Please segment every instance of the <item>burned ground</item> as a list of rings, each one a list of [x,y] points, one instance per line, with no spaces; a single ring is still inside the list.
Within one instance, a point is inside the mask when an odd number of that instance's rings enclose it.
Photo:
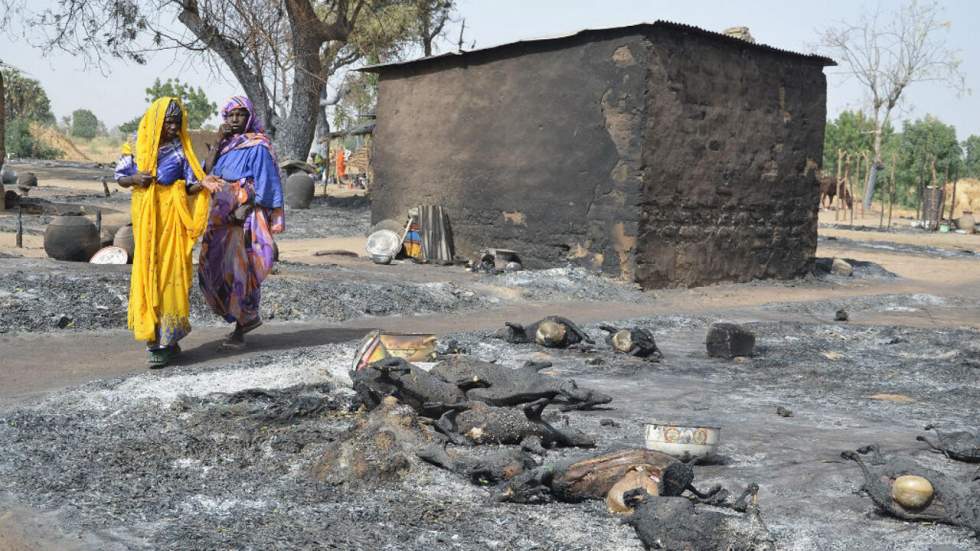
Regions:
[[[602,503],[523,505],[494,503],[490,491],[428,465],[403,482],[364,490],[334,487],[314,481],[309,469],[351,422],[349,380],[345,374],[354,343],[264,355],[212,370],[181,368],[89,384],[5,413],[0,422],[0,475],[7,483],[7,496],[57,514],[69,529],[104,534],[107,548],[209,548],[232,546],[254,548],[318,546],[342,549],[641,549],[633,531],[605,512]],[[929,548],[932,544],[976,545],[966,530],[942,526],[914,525],[875,514],[869,501],[856,494],[862,480],[856,467],[840,459],[838,453],[876,440],[889,449],[902,449],[939,471],[966,479],[971,473],[914,441],[923,426],[940,420],[945,429],[970,428],[980,396],[976,359],[980,333],[971,329],[928,330],[825,323],[747,323],[758,336],[757,357],[733,362],[706,358],[702,345],[708,317],[666,316],[617,323],[652,329],[666,357],[658,364],[623,358],[604,348],[592,353],[548,351],[557,372],[616,397],[607,410],[546,414],[554,423],[567,423],[597,436],[599,450],[640,445],[643,423],[656,418],[695,418],[724,426],[719,460],[696,468],[697,484],[721,483],[734,489],[759,481],[761,512],[781,549]],[[451,335],[476,354],[514,366],[542,349],[487,339],[483,332]],[[577,456],[581,451],[550,451],[548,459]],[[789,419],[774,413],[780,404],[795,411]],[[297,412],[288,423],[281,422],[283,412]],[[239,392],[256,386],[270,393]],[[596,324],[585,329],[598,337]]]

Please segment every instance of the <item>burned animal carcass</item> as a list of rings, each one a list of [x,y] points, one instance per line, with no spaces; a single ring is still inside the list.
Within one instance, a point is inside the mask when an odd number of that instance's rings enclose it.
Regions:
[[[722,488],[716,488],[704,493],[697,491],[692,484],[694,476],[692,467],[666,454],[652,450],[636,449],[625,449],[578,460],[567,460],[533,469],[511,479],[501,490],[498,496],[498,500],[519,503],[537,503],[553,501],[574,502],[592,499],[606,499],[618,483],[633,472],[640,470],[653,482],[643,486],[645,491],[659,495],[677,496],[688,490],[699,498],[710,499],[720,493]]]
[[[526,326],[517,323],[509,322],[497,333],[498,337],[512,344],[524,344],[533,342],[548,348],[564,348],[584,343],[594,344],[593,340],[571,320],[558,316],[550,316]]]
[[[611,402],[613,398],[600,392],[578,387],[574,380],[564,379],[542,374],[541,370],[552,366],[546,362],[527,362],[520,368],[514,369],[462,355],[444,356],[441,361],[430,373],[465,390],[466,398],[497,406],[511,406],[547,398],[561,405],[563,409],[585,409]]]
[[[399,358],[389,358],[371,364],[353,374],[354,388],[361,400],[369,409],[377,407],[386,396],[392,396],[414,408],[421,415],[438,420],[435,426],[452,442],[460,444],[504,443],[517,444],[532,436],[546,446],[593,446],[595,440],[577,431],[557,429],[542,419],[541,414],[546,406],[556,401],[568,408],[579,408],[612,401],[610,397],[585,389],[579,389],[575,383],[541,375],[534,365],[513,369],[471,359],[454,359],[447,362],[447,366],[427,372]],[[524,408],[506,407],[520,405]]]
[[[732,508],[746,512],[746,514],[728,513],[698,509],[693,501],[682,497],[647,497],[635,506],[635,511],[626,521],[634,528],[646,550],[733,551],[776,551],[775,542],[762,519],[755,503],[755,493],[759,488],[752,484]],[[750,496],[752,500],[747,503],[745,498]]]
[[[544,398],[520,408],[512,407],[494,407],[481,402],[472,402],[467,409],[457,412],[447,412],[440,420],[440,427],[447,429],[447,433],[463,435],[469,443],[476,444],[490,443],[495,444],[514,445],[518,444],[529,448],[576,447],[593,448],[596,443],[594,438],[580,431],[573,429],[559,429],[553,426],[542,418],[543,409],[551,402]],[[529,442],[536,442],[532,446]]]
[[[904,458],[883,459],[877,446],[868,446],[855,451],[842,452],[842,457],[857,462],[864,476],[863,489],[881,510],[903,520],[945,523],[970,529],[980,535],[980,489],[970,481],[958,480]],[[865,461],[861,455],[871,452],[870,461]]]
[[[660,361],[664,356],[657,346],[652,332],[643,328],[622,329],[606,324],[599,324],[600,329],[607,332],[606,343],[617,352],[623,353],[652,361]]]
[[[331,447],[314,467],[313,474],[318,479],[331,484],[343,484],[382,483],[400,480],[405,477],[417,461],[416,450],[441,440],[437,434],[419,418],[414,409],[391,397],[384,397],[376,409],[361,414],[350,429],[340,438],[337,445]]]
[[[950,458],[959,461],[974,463],[980,463],[980,433],[975,434],[967,431],[941,432],[933,426],[925,426],[925,430],[933,430],[936,434],[935,439],[925,435],[917,436],[917,440],[925,443],[933,449],[941,452]]]

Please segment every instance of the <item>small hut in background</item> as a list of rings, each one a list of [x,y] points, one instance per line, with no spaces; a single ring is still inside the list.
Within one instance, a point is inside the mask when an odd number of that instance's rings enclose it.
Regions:
[[[371,122],[357,127],[330,133],[324,141],[327,147],[329,162],[336,158],[337,152],[343,150],[350,151],[350,155],[346,157],[345,174],[345,181],[341,182],[337,179],[339,184],[349,183],[359,178],[364,179],[366,187],[373,181],[374,175],[371,166],[371,145],[375,124]],[[327,171],[329,176],[337,178],[335,162]]]

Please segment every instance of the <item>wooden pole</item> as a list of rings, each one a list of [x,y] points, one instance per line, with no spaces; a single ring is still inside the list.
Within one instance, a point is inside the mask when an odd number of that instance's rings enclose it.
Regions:
[[[102,215],[101,210],[100,208],[96,210],[96,223],[97,233],[100,237],[101,240],[102,220]]]
[[[16,248],[23,248],[23,234],[22,211],[22,206],[18,205],[18,211],[16,233]]]
[[[955,217],[956,195],[958,179],[958,167],[955,167],[953,172],[952,185],[952,193],[950,213],[950,218],[952,221]]]
[[[895,197],[896,188],[895,175],[895,166],[897,162],[897,153],[893,153],[892,158],[892,162],[890,168],[890,173],[891,187],[889,196],[888,215],[888,227],[891,228],[892,220],[892,208]]]
[[[850,196],[851,202],[849,210],[849,224],[853,227],[854,218],[854,214],[853,201],[854,197],[853,188],[853,179],[848,178],[847,182],[848,188],[848,192]],[[861,162],[861,158],[857,156],[856,161],[856,172],[860,171]]]
[[[885,186],[881,186],[882,196],[880,203],[879,231],[883,228],[885,209],[885,202],[884,198],[888,193],[888,188]]]

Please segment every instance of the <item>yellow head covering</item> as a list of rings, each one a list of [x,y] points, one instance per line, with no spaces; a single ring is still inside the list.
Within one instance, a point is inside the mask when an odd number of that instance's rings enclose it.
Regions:
[[[204,174],[200,163],[193,150],[189,135],[187,123],[187,113],[179,98],[173,97],[163,97],[154,101],[144,115],[139,124],[137,135],[135,159],[139,170],[155,175],[160,144],[161,132],[168,107],[172,101],[179,107],[182,116],[179,137],[185,155],[198,180],[203,180]]]
[[[153,341],[159,332],[190,330],[188,293],[192,278],[191,252],[195,241],[206,227],[210,196],[206,189],[190,196],[186,192],[185,181],[178,180],[169,185],[160,185],[154,180],[150,186],[133,189],[131,207],[135,245],[129,300],[129,325],[137,340]],[[140,121],[134,152],[137,169],[156,176],[161,132],[168,107],[172,101],[178,105],[183,116],[179,136],[186,159],[198,180],[203,180],[205,175],[195,154],[188,134],[186,113],[178,98],[164,97],[153,102]]]

